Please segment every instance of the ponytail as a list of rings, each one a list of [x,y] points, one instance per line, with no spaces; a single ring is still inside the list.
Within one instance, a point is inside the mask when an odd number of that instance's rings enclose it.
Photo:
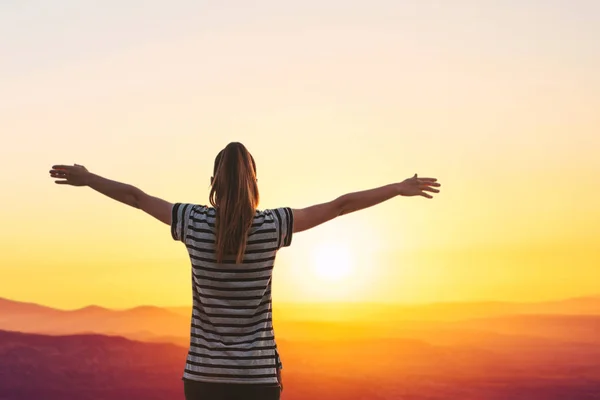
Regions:
[[[217,156],[214,165],[214,171],[211,190],[209,196],[211,205],[216,209],[216,258],[218,263],[222,263],[226,256],[235,256],[236,263],[242,263],[244,257],[248,232],[252,225],[259,200],[259,194],[256,179],[256,165],[254,159],[243,144],[235,142],[228,144]]]

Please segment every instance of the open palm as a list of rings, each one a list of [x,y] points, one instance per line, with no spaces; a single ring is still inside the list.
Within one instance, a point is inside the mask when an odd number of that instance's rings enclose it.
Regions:
[[[57,184],[65,184],[75,186],[84,186],[88,184],[90,174],[88,170],[82,165],[74,164],[73,166],[65,165],[54,165],[50,171],[50,176],[59,180],[54,181]]]
[[[417,173],[414,176],[403,181],[399,184],[400,194],[403,196],[422,196],[430,199],[434,197],[426,192],[439,193],[439,190],[434,187],[441,187],[440,183],[438,183],[436,178],[418,178]]]

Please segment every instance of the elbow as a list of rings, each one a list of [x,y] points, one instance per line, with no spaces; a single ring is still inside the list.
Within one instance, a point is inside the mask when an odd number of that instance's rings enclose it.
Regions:
[[[134,187],[133,186],[131,191],[128,195],[126,199],[126,204],[127,204],[134,208],[139,209],[141,208],[141,202],[142,194],[143,194],[140,189]]]
[[[127,204],[134,208],[139,209],[141,208],[139,201],[135,198],[133,198],[129,200]]]
[[[350,213],[349,205],[346,196],[342,196],[333,201],[335,202],[334,203],[335,217],[341,216]]]

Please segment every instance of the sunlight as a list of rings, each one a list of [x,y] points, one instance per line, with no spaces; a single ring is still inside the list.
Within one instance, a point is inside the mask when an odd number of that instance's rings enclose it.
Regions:
[[[321,281],[338,282],[346,279],[352,274],[353,268],[352,252],[349,248],[338,243],[325,243],[317,246],[312,253],[312,264],[315,274]]]

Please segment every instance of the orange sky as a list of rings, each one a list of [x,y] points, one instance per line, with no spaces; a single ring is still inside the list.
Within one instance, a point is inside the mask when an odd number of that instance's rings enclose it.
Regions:
[[[189,266],[184,246],[171,241],[168,227],[88,189],[55,186],[46,174],[51,164],[77,162],[102,175],[129,183],[171,201],[206,202],[213,156],[231,140],[244,142],[257,159],[263,207],[305,206],[349,192],[401,180],[415,173],[440,179],[443,192],[434,200],[398,198],[376,208],[348,216],[295,237],[292,247],[281,252],[275,274],[274,298],[280,302],[353,301],[417,302],[482,299],[533,300],[597,293],[600,276],[600,191],[597,184],[600,171],[600,78],[599,28],[591,16],[600,11],[594,2],[581,2],[567,11],[556,4],[523,6],[514,1],[492,6],[465,0],[450,7],[387,1],[340,7],[338,1],[285,5],[270,1],[251,9],[240,0],[225,7],[183,2],[187,7],[164,9],[161,2],[149,2],[143,10],[111,5],[100,11],[69,1],[53,3],[53,10],[34,10],[18,4],[0,6],[0,27],[10,41],[0,42],[6,57],[0,67],[0,155],[2,198],[0,240],[0,296],[69,308],[93,303],[117,308],[143,304],[174,305],[190,303]],[[330,258],[345,260],[335,273],[327,270]]]

